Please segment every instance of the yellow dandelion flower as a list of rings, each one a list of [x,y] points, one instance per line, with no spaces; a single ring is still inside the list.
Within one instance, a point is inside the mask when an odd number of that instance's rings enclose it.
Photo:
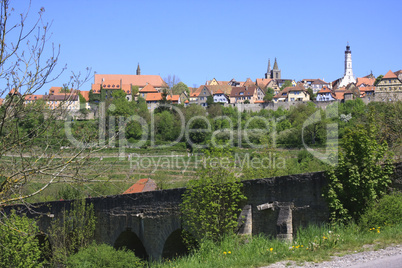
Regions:
[[[272,252],[273,250],[273,248],[268,249]]]
[[[228,254],[231,254],[231,251],[228,251]]]
[[[228,252],[224,252],[222,253],[226,255],[227,253]]]

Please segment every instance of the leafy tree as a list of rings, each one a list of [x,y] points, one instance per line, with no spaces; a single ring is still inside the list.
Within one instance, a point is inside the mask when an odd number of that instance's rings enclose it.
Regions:
[[[379,75],[376,79],[374,83],[374,86],[377,86],[379,82],[380,82],[383,77],[383,75]]]
[[[316,94],[314,94],[313,90],[309,87],[307,90],[308,93],[310,97],[310,100],[315,100],[316,98]]]
[[[263,100],[266,102],[268,102],[272,101],[273,98],[275,94],[274,93],[274,89],[270,87],[268,87],[265,95]]]
[[[179,95],[183,93],[184,92],[188,93],[187,94],[188,97],[190,93],[188,86],[185,83],[181,82],[180,82],[176,84],[172,87],[172,94],[177,95]]]
[[[133,99],[135,98],[133,97],[139,93],[139,87],[134,85],[132,85],[131,90],[131,94]]]
[[[281,92],[284,88],[288,87],[292,87],[292,82],[288,80],[286,80],[282,85],[280,88]]]
[[[209,151],[205,151],[205,160],[204,165],[197,173],[197,179],[190,181],[189,186],[183,196],[183,201],[180,207],[182,214],[183,225],[187,239],[187,242],[191,242],[189,234],[198,242],[205,238],[218,241],[228,234],[235,233],[238,224],[237,217],[241,210],[240,203],[247,198],[242,193],[242,185],[230,165],[225,165],[225,163],[233,163],[231,153],[222,149],[217,149],[212,147]]]
[[[113,98],[111,104],[114,106],[109,106],[108,113],[114,116],[119,116],[128,117],[134,114],[134,105],[133,103],[128,101],[126,97],[126,93],[124,91],[120,90],[115,90],[112,94]]]
[[[209,97],[208,95],[206,102],[208,107],[209,107],[214,104],[214,100],[212,95],[210,95]]]
[[[0,267],[18,267],[22,268],[29,267],[41,267],[41,252],[39,242],[36,236],[39,232],[39,229],[34,220],[30,219],[24,215],[17,215],[14,210],[9,216],[4,215],[0,219]]]
[[[250,104],[250,102],[247,98],[244,102],[244,104]]]
[[[365,126],[359,124],[353,129],[349,129],[343,138],[342,151],[339,152],[338,165],[334,168],[328,171],[327,176],[329,180],[328,188],[325,195],[328,201],[330,212],[330,220],[335,221],[347,222],[352,219],[358,221],[369,205],[376,201],[386,193],[391,182],[390,177],[393,172],[392,161],[392,155],[388,150],[388,146],[386,142],[379,144],[376,139],[376,130],[373,120]]]

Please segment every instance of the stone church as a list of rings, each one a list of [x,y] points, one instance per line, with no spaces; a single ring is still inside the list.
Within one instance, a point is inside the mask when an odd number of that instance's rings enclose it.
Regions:
[[[265,73],[265,79],[281,79],[281,71],[278,67],[277,59],[275,57],[275,60],[274,65],[272,71],[271,68],[270,59],[268,60],[268,64],[267,73]]]

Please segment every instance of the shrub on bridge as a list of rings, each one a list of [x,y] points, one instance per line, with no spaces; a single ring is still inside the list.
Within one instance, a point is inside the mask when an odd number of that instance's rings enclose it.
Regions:
[[[183,225],[185,232],[184,237],[188,245],[191,246],[192,242],[199,242],[204,238],[216,241],[227,235],[235,232],[238,224],[237,219],[240,209],[240,202],[246,199],[242,192],[242,185],[238,178],[233,171],[234,162],[230,151],[221,149],[212,148],[205,152],[204,164],[198,171],[197,178],[189,182],[188,188],[184,194],[181,206]]]

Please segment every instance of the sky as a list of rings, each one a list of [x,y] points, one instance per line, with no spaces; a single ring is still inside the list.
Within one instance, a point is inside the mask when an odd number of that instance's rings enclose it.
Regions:
[[[57,71],[67,64],[67,70],[57,79],[41,90],[45,92],[52,86],[61,86],[68,81],[72,72],[84,72],[87,67],[99,74],[135,74],[139,62],[142,74],[159,75],[164,79],[173,74],[190,87],[202,85],[213,78],[224,81],[263,78],[267,68],[267,61],[271,58],[271,68],[276,57],[283,78],[299,80],[309,78],[319,78],[329,82],[342,77],[344,72],[344,52],[348,41],[351,46],[354,76],[361,77],[372,73],[377,76],[391,70],[396,71],[402,69],[402,37],[400,30],[402,23],[402,0],[373,1],[369,0],[353,1],[297,1],[293,0],[261,1],[256,0],[242,1],[190,1],[177,1],[79,0],[32,0],[28,23],[36,17],[40,8],[44,7],[43,21],[51,23],[51,37],[48,41],[49,50],[52,42],[60,47]],[[11,3],[17,12],[27,10],[29,0],[16,0]],[[80,90],[89,90],[94,79],[90,79]]]

